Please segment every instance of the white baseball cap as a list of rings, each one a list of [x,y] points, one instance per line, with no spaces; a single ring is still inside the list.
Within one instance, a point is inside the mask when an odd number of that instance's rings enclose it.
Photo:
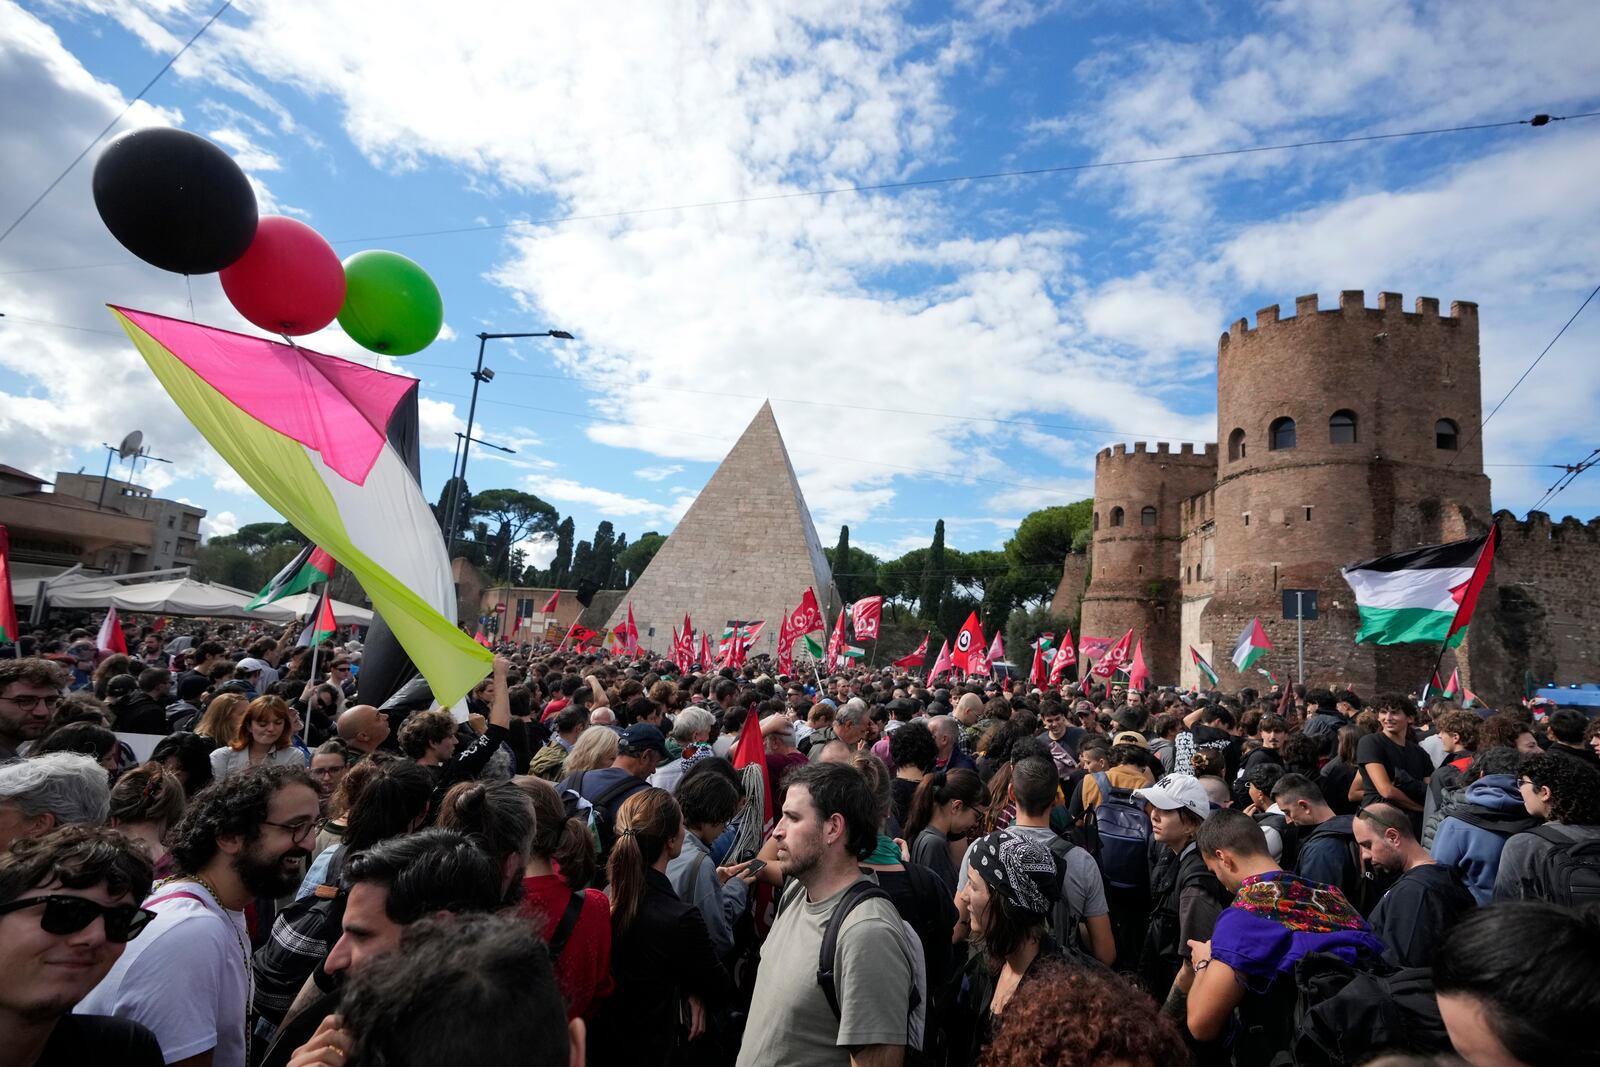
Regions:
[[[1134,790],[1133,796],[1167,812],[1187,808],[1202,819],[1209,816],[1211,809],[1209,798],[1203,785],[1193,775],[1179,774],[1164,775],[1154,786]]]

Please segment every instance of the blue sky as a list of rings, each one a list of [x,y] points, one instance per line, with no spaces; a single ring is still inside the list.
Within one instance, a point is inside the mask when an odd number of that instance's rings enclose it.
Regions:
[[[854,543],[890,556],[925,543],[942,517],[957,548],[996,547],[1029,509],[1090,495],[1095,450],[1117,440],[1214,440],[1215,339],[1231,320],[1315,290],[1329,307],[1345,287],[1480,302],[1487,411],[1600,280],[1600,120],[1191,162],[676,210],[622,212],[849,186],[1594,111],[1600,103],[1592,53],[1600,12],[1592,3],[1039,3],[975,0],[953,3],[634,4],[624,19],[609,5],[278,0],[236,5],[122,123],[175,122],[224,144],[256,182],[263,209],[301,216],[345,253],[387,247],[422,262],[443,290],[448,330],[429,350],[384,365],[422,378],[425,492],[437,496],[465,413],[478,331],[571,330],[578,342],[492,342],[475,435],[517,448],[515,457],[474,451],[469,484],[527,488],[573,516],[583,537],[604,517],[629,534],[670,529],[764,398],[770,396],[825,544],[848,521]],[[189,429],[99,306],[108,301],[186,316],[184,281],[134,261],[101,228],[87,191],[93,152],[0,248],[0,461],[42,473],[102,466],[101,444],[139,427],[157,454],[178,460],[149,484],[210,509],[213,533],[273,516]],[[215,8],[182,0],[55,0],[0,5],[0,143],[7,159],[0,224],[8,224]],[[1590,307],[1484,432],[1496,506],[1525,511],[1559,472],[1534,466],[1584,458],[1600,383],[1600,307]],[[197,318],[246,330],[211,276],[193,283]],[[1580,479],[1550,509],[1589,518],[1600,508],[1600,481]],[[306,342],[333,353],[372,360],[334,328]],[[511,222],[524,225],[426,238],[394,235]]]

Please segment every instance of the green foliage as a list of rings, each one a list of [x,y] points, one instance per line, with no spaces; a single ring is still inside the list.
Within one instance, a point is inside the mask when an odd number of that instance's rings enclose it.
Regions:
[[[881,580],[881,561],[875,556],[863,549],[845,545],[847,554],[841,564],[838,547],[823,549],[840,594],[848,602],[885,592]]]
[[[945,573],[946,568],[945,529],[944,521],[940,518],[936,523],[933,540],[925,560],[921,591],[919,597],[919,612],[925,617],[943,620],[945,614],[942,609],[945,592],[949,585],[949,580]]]
[[[627,586],[630,586],[638,580],[666,540],[664,535],[652,531],[641,535],[638,540],[627,546],[617,557],[617,568],[619,575],[626,575]]]
[[[574,520],[568,515],[558,526],[556,531],[557,549],[546,575],[545,581],[551,586],[559,588],[568,582],[572,568],[575,531]]]
[[[1032,651],[1029,644],[1044,632],[1053,633],[1058,647],[1065,638],[1066,632],[1077,629],[1077,619],[1064,615],[1053,615],[1047,605],[1027,610],[1014,611],[1008,620],[1005,629],[1005,643],[1009,659],[1023,668],[1025,672],[1031,665]]]

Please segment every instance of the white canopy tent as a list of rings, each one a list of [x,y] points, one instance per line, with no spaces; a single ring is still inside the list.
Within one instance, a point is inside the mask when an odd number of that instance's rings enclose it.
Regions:
[[[72,573],[48,579],[20,579],[14,584],[14,601],[20,605],[33,605],[42,586],[49,606],[82,609],[105,609],[114,605],[119,612],[192,617],[228,618],[283,623],[307,616],[316,609],[319,594],[305,593],[285,598],[252,611],[244,609],[254,595],[225,585],[201,582],[187,577],[184,570],[107,576]],[[371,625],[372,611],[336,600],[331,603],[336,621],[341,625]]]

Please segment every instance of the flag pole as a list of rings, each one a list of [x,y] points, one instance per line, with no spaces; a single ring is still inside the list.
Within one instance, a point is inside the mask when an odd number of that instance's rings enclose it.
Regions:
[[[312,624],[312,656],[308,680],[314,687],[315,683],[319,646],[320,642],[316,640],[316,633],[315,628],[321,617],[321,605],[319,604]],[[326,603],[327,593],[327,587],[325,584],[322,603]]]

